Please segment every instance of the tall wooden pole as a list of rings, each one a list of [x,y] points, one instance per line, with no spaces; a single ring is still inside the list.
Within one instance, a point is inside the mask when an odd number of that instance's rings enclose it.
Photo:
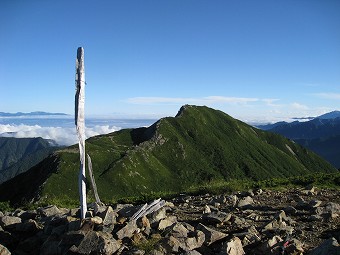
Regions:
[[[87,210],[86,195],[85,170],[85,127],[84,114],[85,92],[85,80],[84,57],[84,50],[81,46],[77,49],[76,70],[76,84],[75,105],[75,123],[79,142],[80,164],[80,170],[78,179],[80,199],[81,218],[84,219],[86,215]]]

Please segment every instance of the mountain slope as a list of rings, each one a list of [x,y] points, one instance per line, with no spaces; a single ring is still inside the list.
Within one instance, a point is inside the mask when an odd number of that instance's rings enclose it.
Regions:
[[[315,152],[331,163],[331,164],[337,168],[340,168],[340,162],[339,157],[340,153],[340,149],[338,145],[340,134],[340,111],[334,111],[329,113],[322,115],[310,121],[304,122],[300,122],[296,121],[291,123],[284,122],[280,122],[273,124],[258,126],[259,128],[275,133],[279,134],[291,139],[305,147]]]
[[[48,140],[39,137],[37,138],[22,138],[4,137],[0,137],[0,183],[6,181],[23,172],[24,172],[48,156],[52,152],[56,149],[55,144]]]
[[[90,138],[86,142],[87,153],[91,156],[99,194],[104,201],[162,191],[180,192],[186,190],[190,187],[214,180],[248,179],[259,180],[274,177],[284,177],[307,174],[313,172],[337,172],[335,168],[315,154],[281,136],[254,128],[240,121],[236,120],[224,113],[207,107],[193,106],[186,105],[182,107],[176,117],[163,118],[148,128],[126,129],[109,134]],[[78,199],[78,189],[77,178],[79,166],[79,156],[77,146],[72,146],[57,152],[54,157],[41,162],[46,167],[43,171],[38,166],[0,186],[0,200],[18,200],[20,196],[6,190],[16,183],[27,184],[30,190],[25,197],[26,202],[32,199],[33,194],[39,194],[40,200],[48,201],[54,198]],[[46,180],[35,181],[34,177],[37,172],[44,172]],[[47,161],[53,162],[54,167],[48,166]],[[32,192],[33,186],[39,191]],[[21,191],[27,188],[22,186]]]
[[[295,141],[301,145],[313,151],[324,158],[334,166],[339,169],[340,169],[340,146],[339,148],[340,140],[340,135],[336,135],[334,136],[330,136],[325,138],[307,139],[296,139]]]

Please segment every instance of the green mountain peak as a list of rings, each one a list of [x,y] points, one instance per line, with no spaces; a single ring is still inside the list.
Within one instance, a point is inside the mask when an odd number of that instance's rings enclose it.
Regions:
[[[109,201],[131,196],[140,196],[157,192],[180,192],[192,187],[218,180],[238,180],[242,179],[261,180],[276,177],[288,177],[309,174],[315,172],[337,172],[335,168],[315,154],[295,143],[279,135],[257,129],[231,117],[223,112],[203,106],[184,105],[175,117],[162,118],[149,127],[122,130],[105,135],[93,137],[86,141],[86,149],[92,160],[93,168],[99,194],[102,200]],[[78,146],[74,145],[59,151],[52,158],[46,159],[56,163],[51,167],[47,167],[45,162],[40,163],[46,167],[44,171],[38,166],[12,180],[13,182],[25,179],[31,181],[19,181],[30,186],[31,191],[26,199],[38,199],[48,201],[55,198],[78,199],[78,188],[77,177],[79,170],[79,161]],[[2,195],[8,183],[4,183],[0,188],[0,200],[6,199],[17,200],[13,191],[7,195]],[[35,184],[34,173],[40,173],[45,171],[46,178]]]

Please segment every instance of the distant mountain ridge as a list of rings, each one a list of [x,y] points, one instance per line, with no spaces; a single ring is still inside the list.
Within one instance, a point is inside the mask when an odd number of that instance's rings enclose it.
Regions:
[[[331,119],[340,118],[340,111],[333,111],[319,116],[317,117],[315,118],[322,119]]]
[[[175,117],[162,118],[149,127],[130,129],[125,129],[105,135],[89,138],[86,142],[87,153],[92,157],[93,169],[99,194],[103,201],[115,201],[120,198],[166,191],[180,193],[198,185],[207,184],[212,181],[241,179],[260,180],[276,177],[288,177],[319,172],[330,173],[338,171],[316,154],[279,135],[257,129],[231,117],[223,112],[203,106],[186,105],[182,107]],[[36,200],[48,203],[55,199],[78,200],[78,182],[79,162],[78,145],[73,145],[54,153],[26,172],[0,185],[0,200],[16,202]],[[21,189],[12,189],[19,186]]]
[[[286,122],[280,122],[272,124],[257,126],[258,128],[282,135],[297,142],[303,146],[308,148],[317,153],[338,168],[340,168],[340,148],[339,144],[340,130],[340,111],[332,111],[305,122],[301,122],[295,121],[290,123]]]
[[[66,116],[69,114],[61,113],[53,113],[40,111],[37,111],[33,112],[27,112],[29,113],[20,112],[14,113],[0,112],[0,117],[12,117],[29,116],[48,116],[55,115]]]

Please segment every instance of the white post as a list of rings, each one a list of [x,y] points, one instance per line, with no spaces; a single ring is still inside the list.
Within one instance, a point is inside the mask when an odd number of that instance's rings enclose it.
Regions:
[[[75,105],[75,123],[79,142],[80,164],[80,170],[78,179],[79,187],[80,201],[81,219],[84,219],[87,211],[86,193],[85,172],[85,131],[84,114],[85,92],[85,80],[84,57],[84,50],[81,46],[77,49],[76,70],[76,84]]]

